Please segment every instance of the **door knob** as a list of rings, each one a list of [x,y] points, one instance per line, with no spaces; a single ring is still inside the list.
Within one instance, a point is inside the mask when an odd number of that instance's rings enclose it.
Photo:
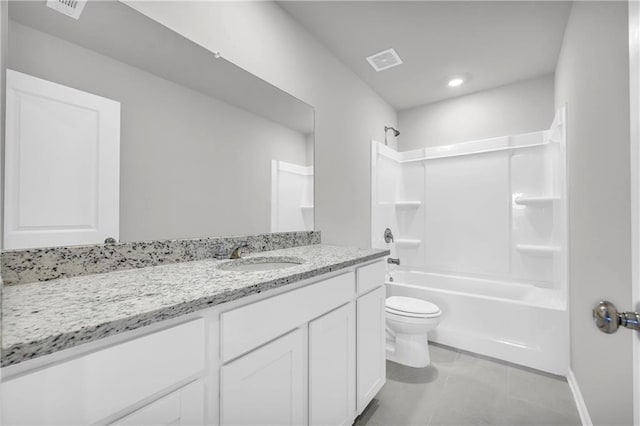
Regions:
[[[640,331],[640,313],[636,312],[618,312],[614,304],[607,301],[600,301],[593,307],[593,317],[596,325],[600,331],[609,334],[616,332],[620,325],[621,326],[638,331]]]

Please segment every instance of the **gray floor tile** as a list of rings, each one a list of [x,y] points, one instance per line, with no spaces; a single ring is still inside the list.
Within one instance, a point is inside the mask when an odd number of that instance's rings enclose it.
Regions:
[[[356,425],[545,425],[579,425],[580,421],[570,389],[564,378],[512,365],[508,363],[435,344],[430,345],[432,364],[424,369],[417,369],[387,362],[387,382],[371,404],[357,420]]]
[[[553,410],[542,408],[540,406],[524,401],[516,399],[509,399],[497,414],[495,424],[501,425],[518,426],[536,426],[540,425],[549,426],[580,426],[581,422],[576,410],[575,416],[568,412],[559,413]]]
[[[495,387],[473,377],[463,378],[459,377],[455,382],[448,381],[443,389],[438,405],[429,423],[431,425],[488,425],[495,424],[497,411],[507,402],[506,386],[496,392]]]
[[[579,423],[579,417],[573,395],[565,378],[544,373],[536,372],[521,367],[509,366],[509,394],[511,398],[560,414],[568,418],[577,419]]]
[[[492,393],[506,393],[508,384],[508,367],[507,363],[494,361],[484,357],[477,356],[463,351],[458,358],[447,380],[447,384],[453,384],[458,381],[475,383],[477,390]]]
[[[441,369],[433,364],[423,368],[414,368],[405,366],[392,362],[387,362],[387,379],[390,380],[402,383],[425,384],[437,382],[439,380],[444,381],[445,377],[442,376]]]
[[[457,361],[461,353],[456,349],[430,342],[429,345],[430,356],[433,363],[441,367],[452,365]]]
[[[421,369],[403,366],[392,362],[387,362],[387,382],[375,399],[356,422],[357,425],[426,425],[437,406],[438,399],[441,395],[441,390],[444,386],[446,378],[434,365]]]

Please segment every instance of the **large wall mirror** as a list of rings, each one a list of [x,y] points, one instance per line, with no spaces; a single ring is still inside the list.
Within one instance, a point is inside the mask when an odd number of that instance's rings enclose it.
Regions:
[[[99,243],[110,234],[93,234],[97,241],[58,239],[67,234],[79,235],[97,223],[116,223],[115,240],[130,241],[250,234],[313,229],[313,108],[119,2],[88,2],[77,20],[46,7],[45,1],[11,1],[8,6],[6,175],[4,209],[4,249],[14,249],[47,246]],[[105,153],[100,143],[115,134],[118,148]],[[118,201],[106,208],[101,197]],[[109,113],[94,113],[103,106]],[[115,124],[105,124],[111,116]],[[111,182],[111,189],[101,186]]]

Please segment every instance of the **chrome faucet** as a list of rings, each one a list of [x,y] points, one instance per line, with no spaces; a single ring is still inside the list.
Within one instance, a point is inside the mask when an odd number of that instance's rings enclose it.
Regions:
[[[246,241],[243,241],[233,246],[233,247],[230,251],[226,252],[219,251],[214,257],[218,259],[239,259],[241,256],[241,249],[250,247]]]
[[[235,248],[231,249],[231,253],[229,257],[229,259],[239,259],[241,256],[241,252],[240,252],[242,248],[248,248],[249,246],[247,242],[242,242],[233,247]]]
[[[393,258],[390,257],[386,259],[388,264],[400,265],[400,259],[398,258]]]

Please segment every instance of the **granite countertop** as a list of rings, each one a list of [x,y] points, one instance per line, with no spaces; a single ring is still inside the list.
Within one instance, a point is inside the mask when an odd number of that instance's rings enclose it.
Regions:
[[[68,278],[4,287],[2,305],[2,352],[1,363],[3,367],[134,329],[234,300],[385,256],[389,252],[384,250],[370,250],[319,244],[257,253],[242,257],[246,259],[269,256],[282,256],[302,258],[305,263],[278,270],[251,272],[228,271],[219,268],[222,264],[234,261],[210,259]]]

